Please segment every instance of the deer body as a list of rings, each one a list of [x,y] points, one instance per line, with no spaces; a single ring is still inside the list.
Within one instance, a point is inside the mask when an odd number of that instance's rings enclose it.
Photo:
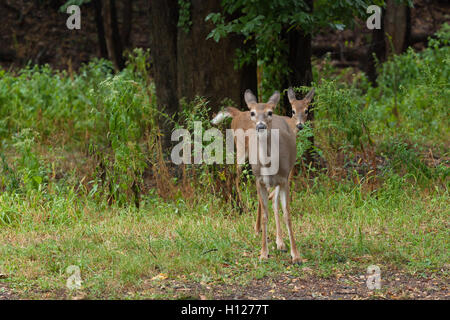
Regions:
[[[291,86],[288,90],[288,96],[292,109],[292,117],[274,115],[273,118],[275,125],[286,129],[285,123],[286,123],[293,134],[296,135],[298,131],[302,129],[306,121],[307,117],[308,109],[314,95],[314,88],[307,94],[305,98],[298,101]],[[231,128],[234,130],[241,129],[245,131],[254,128],[254,124],[251,118],[250,111],[241,111],[233,107],[229,107],[217,115],[212,121],[213,124],[218,124],[228,117],[232,117]],[[258,233],[261,231],[261,202],[258,203],[257,218],[254,230]],[[281,232],[278,219],[278,214],[275,215],[277,229],[277,245],[278,249],[284,250],[284,243],[278,239],[278,233],[281,237]],[[249,143],[248,138],[246,135],[245,145],[240,147],[242,151],[244,147],[246,159],[248,156],[248,147]],[[266,177],[263,181],[265,185],[271,186],[277,183],[271,178]],[[239,186],[239,170],[235,181],[238,192],[238,196],[240,197]],[[268,196],[271,201],[275,195],[279,190],[276,189]],[[284,137],[285,133],[284,129],[280,141],[287,141],[290,139]],[[284,175],[285,168],[281,168],[280,175]],[[292,169],[289,174],[288,181],[291,181]],[[294,140],[294,147],[291,146],[287,147],[295,149],[295,137]],[[236,144],[241,143],[241,142],[235,140]],[[284,120],[285,124],[284,124],[279,120]]]
[[[293,263],[300,263],[300,257],[296,245],[293,232],[290,214],[288,206],[289,192],[289,175],[295,164],[296,156],[296,140],[295,135],[282,117],[273,115],[273,110],[279,102],[280,96],[279,92],[274,93],[267,103],[258,103],[256,98],[250,90],[246,90],[244,97],[247,105],[250,110],[250,116],[254,128],[258,137],[258,161],[251,166],[256,179],[258,197],[261,208],[262,217],[261,221],[262,237],[260,260],[268,259],[268,242],[267,235],[268,213],[268,188],[275,187],[275,192],[273,204],[273,208],[276,222],[276,240],[277,248],[281,250],[285,250],[278,214],[278,204],[280,199],[284,218],[288,231],[290,243],[291,255]],[[278,163],[278,168],[277,172],[267,174],[267,166],[269,165],[264,157],[270,154],[271,160],[275,154]],[[272,138],[278,147],[278,154],[273,150]],[[263,138],[268,138],[266,144]]]

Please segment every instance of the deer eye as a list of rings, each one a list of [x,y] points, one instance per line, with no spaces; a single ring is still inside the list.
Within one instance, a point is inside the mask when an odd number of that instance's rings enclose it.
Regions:
[[[272,111],[268,111],[268,116],[272,116],[273,112]]]
[[[309,109],[306,109],[305,112],[306,116],[309,112]]]
[[[296,112],[294,111],[296,110],[292,110],[292,113],[294,116]]]
[[[255,112],[253,111],[251,111],[251,117],[254,117],[255,116]]]

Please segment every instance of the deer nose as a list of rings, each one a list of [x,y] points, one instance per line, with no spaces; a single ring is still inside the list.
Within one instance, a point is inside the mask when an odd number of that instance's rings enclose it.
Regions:
[[[268,127],[263,123],[258,123],[256,126],[256,130],[258,131],[266,129]]]
[[[298,130],[302,130],[303,129],[303,125],[300,123],[298,123],[296,127],[297,127]]]

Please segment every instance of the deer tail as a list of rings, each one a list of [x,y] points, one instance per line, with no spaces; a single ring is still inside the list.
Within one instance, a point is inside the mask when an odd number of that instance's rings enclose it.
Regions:
[[[232,118],[233,118],[238,115],[240,111],[237,109],[233,107],[226,107],[225,109],[221,111],[212,119],[211,123],[214,125],[216,125],[222,122],[226,119],[231,117]]]

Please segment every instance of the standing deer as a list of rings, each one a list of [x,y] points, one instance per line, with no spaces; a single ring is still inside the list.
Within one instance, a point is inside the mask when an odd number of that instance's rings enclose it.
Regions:
[[[219,123],[227,116],[233,117],[231,128],[235,130],[240,129],[247,130],[251,129],[256,130],[257,140],[257,163],[251,163],[253,172],[255,176],[259,203],[258,213],[262,213],[261,223],[257,223],[256,228],[262,227],[262,246],[260,256],[261,261],[268,258],[267,228],[268,216],[268,191],[269,187],[275,187],[273,206],[276,224],[276,242],[278,250],[286,250],[282,235],[278,212],[278,204],[280,198],[282,209],[290,240],[291,254],[293,263],[300,263],[300,257],[296,247],[288,205],[289,186],[288,177],[295,163],[296,154],[295,135],[283,117],[272,114],[280,98],[280,94],[276,91],[267,103],[258,103],[256,98],[251,91],[246,90],[244,97],[250,112],[241,112],[234,108],[228,108],[213,119],[213,124]],[[278,132],[278,154],[272,154],[272,139],[276,138]],[[275,156],[279,169],[275,172],[271,172],[273,163],[266,160],[271,159]],[[245,146],[246,153],[252,150],[248,145],[246,135]],[[237,141],[238,153],[239,146]]]
[[[246,103],[250,111],[250,115],[253,126],[257,133],[257,140],[258,160],[254,165],[252,162],[252,170],[256,178],[258,196],[262,214],[261,224],[262,234],[262,246],[260,256],[260,260],[268,259],[268,243],[267,235],[268,213],[268,188],[275,187],[275,193],[273,203],[273,207],[276,223],[276,239],[277,249],[281,250],[285,250],[285,245],[282,237],[282,233],[278,215],[278,204],[280,199],[285,223],[287,227],[290,243],[291,255],[293,263],[300,263],[300,257],[296,245],[292,228],[292,224],[288,206],[289,192],[289,175],[295,164],[296,158],[296,139],[294,134],[285,120],[280,116],[274,115],[273,111],[278,103],[280,98],[279,92],[275,92],[271,97],[267,103],[258,103],[256,98],[250,90],[246,90],[244,97]],[[272,154],[272,139],[276,139],[278,132],[278,154]],[[278,161],[278,169],[275,174],[272,172],[268,173],[268,167],[273,165],[272,160]],[[267,136],[267,140],[262,139],[264,134]],[[267,160],[266,157],[270,157],[270,165]]]
[[[294,90],[290,86],[288,89],[288,98],[292,108],[292,117],[283,116],[283,118],[287,123],[292,131],[295,135],[301,130],[302,130],[306,122],[309,108],[315,92],[314,87],[302,100],[297,100]],[[257,218],[255,226],[255,230],[258,234],[261,230],[260,226],[261,220],[261,211],[258,206]],[[269,196],[269,200],[272,200],[275,194],[275,189]],[[294,170],[290,172],[289,181],[291,181],[294,173]]]
[[[296,135],[298,131],[302,130],[306,121],[310,104],[314,96],[314,87],[302,100],[297,100],[294,91],[291,86],[288,90],[288,96],[292,109],[292,117],[283,116],[282,118],[286,121],[291,129]],[[254,125],[250,116],[250,111],[241,111],[233,107],[228,107],[223,111],[219,112],[212,121],[214,125],[218,124],[228,117],[232,117],[231,128],[234,130],[241,129],[245,131],[251,129]],[[256,233],[261,232],[261,204],[258,202],[257,218],[254,229]],[[242,203],[241,194],[239,188],[240,167],[238,165],[235,184],[240,203]],[[240,145],[241,149],[243,146],[247,157],[248,153],[248,137],[246,137],[245,144],[244,146]],[[272,200],[275,194],[275,190],[270,194],[269,199]],[[237,144],[243,142],[235,140]],[[292,172],[289,177],[289,181],[291,180]]]

